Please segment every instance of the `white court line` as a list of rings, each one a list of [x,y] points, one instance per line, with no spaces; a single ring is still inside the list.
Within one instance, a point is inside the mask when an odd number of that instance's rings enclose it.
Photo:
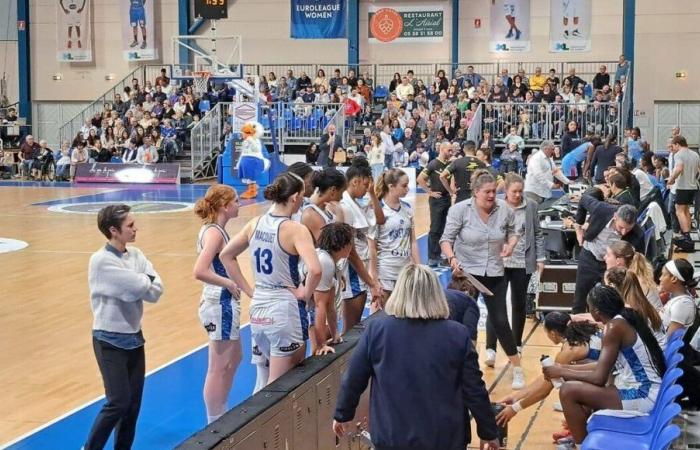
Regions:
[[[0,445],[0,450],[5,449],[33,435],[75,413],[105,398],[105,395],[101,395],[87,402],[36,428],[13,440],[6,444]],[[208,342],[170,361],[147,373],[146,378],[185,358],[208,346]],[[426,237],[428,234],[427,232],[418,236],[416,240]],[[240,328],[242,329],[249,326],[249,323],[245,323]],[[253,205],[245,205],[249,207]]]

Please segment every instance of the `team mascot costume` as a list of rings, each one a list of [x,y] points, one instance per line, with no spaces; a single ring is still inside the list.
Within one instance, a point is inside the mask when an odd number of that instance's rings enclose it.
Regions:
[[[258,192],[258,187],[256,180],[260,175],[269,169],[270,165],[270,161],[260,139],[264,132],[264,128],[260,123],[251,121],[244,124],[240,130],[241,136],[243,140],[237,167],[239,177],[243,183],[247,184],[248,188],[241,196],[242,199],[252,199],[256,197]]]

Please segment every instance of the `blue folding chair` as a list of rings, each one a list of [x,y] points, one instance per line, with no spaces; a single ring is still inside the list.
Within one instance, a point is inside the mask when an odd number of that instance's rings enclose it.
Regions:
[[[377,101],[385,100],[388,96],[389,92],[388,87],[384,85],[377,85],[374,91],[373,96],[374,100]]]
[[[670,357],[666,359],[667,373],[671,370],[678,367],[679,363],[683,361],[684,357],[681,353],[676,353],[668,356]]]
[[[679,351],[684,345],[683,341],[678,339],[669,342],[667,341],[666,347],[664,350],[664,355],[667,365],[671,357],[675,354],[679,353]]]
[[[605,430],[597,430],[589,433],[586,437],[581,446],[581,450],[605,450],[628,447],[637,450],[651,450],[654,442],[659,438],[661,433],[672,420],[680,413],[681,409],[677,403],[672,403],[663,408],[659,414],[655,415],[653,425],[643,434],[633,434],[627,432],[627,427],[619,428],[615,431]],[[638,419],[629,419],[630,424]]]
[[[680,428],[676,424],[671,424],[663,429],[654,441],[651,447],[651,450],[665,450],[669,449],[671,444],[680,436],[681,432]]]
[[[682,339],[685,333],[685,329],[678,329],[669,337],[668,341],[669,343],[674,341]]]
[[[682,375],[682,369],[677,369],[678,372],[674,372],[671,380],[665,387],[666,376],[659,390],[656,403],[648,415],[636,417],[627,418],[603,415],[594,415],[590,417],[587,426],[587,431],[590,433],[598,431],[621,432],[628,434],[640,435],[647,434],[653,427],[659,411],[666,406],[674,401],[683,391],[679,385],[674,384],[677,379]]]

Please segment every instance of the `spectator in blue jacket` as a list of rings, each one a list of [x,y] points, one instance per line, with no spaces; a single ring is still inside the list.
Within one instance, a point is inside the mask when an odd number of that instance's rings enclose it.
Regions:
[[[497,428],[474,348],[466,327],[448,319],[450,314],[445,295],[436,276],[427,266],[412,264],[404,268],[398,278],[395,289],[384,307],[386,313],[369,322],[355,349],[342,382],[334,417],[333,429],[338,436],[344,435],[349,429],[361,396],[371,378],[372,382],[370,405],[371,439],[375,449],[422,449],[463,450],[471,440],[470,413],[474,414],[481,443],[480,448],[498,449]]]

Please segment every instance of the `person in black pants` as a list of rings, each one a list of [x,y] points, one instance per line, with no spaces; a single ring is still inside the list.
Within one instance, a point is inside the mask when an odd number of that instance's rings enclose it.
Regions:
[[[574,227],[581,250],[579,254],[574,299],[572,310],[574,314],[587,312],[586,296],[597,283],[602,281],[606,266],[604,259],[607,247],[612,243],[621,239],[627,241],[640,253],[644,253],[644,235],[643,231],[636,221],[637,217],[637,209],[630,205],[616,205],[601,200],[603,195],[599,188],[591,188],[581,197]],[[587,229],[583,227],[588,212],[589,214]]]
[[[94,253],[90,259],[88,278],[93,316],[93,347],[105,388],[106,402],[102,407],[93,424],[84,447],[85,450],[102,449],[113,430],[115,434],[114,449],[129,450],[133,444],[141,403],[145,374],[144,338],[141,329],[143,301],[156,303],[163,292],[163,284],[151,263],[138,248],[125,246],[134,241],[137,229],[128,205],[110,205],[98,212],[98,228],[109,240],[105,247]]]
[[[532,274],[536,271],[541,274],[544,268],[545,255],[544,246],[544,237],[540,228],[537,203],[531,200],[525,199],[523,195],[524,181],[522,177],[514,173],[508,173],[505,178],[505,185],[506,203],[513,209],[515,216],[515,229],[521,236],[510,257],[504,259],[504,272],[506,285],[510,284],[511,291],[512,319],[512,330],[516,345],[521,352],[527,309],[527,288]],[[493,326],[487,325],[487,349],[496,350],[496,334]]]
[[[513,366],[513,389],[521,389],[525,387],[525,380],[520,358],[508,319],[506,298],[507,286],[504,275],[504,258],[511,256],[520,236],[515,228],[515,214],[505,201],[496,198],[496,180],[487,169],[478,169],[472,176],[473,197],[454,205],[449,211],[444,233],[440,240],[442,250],[447,257],[454,273],[458,274],[467,273],[473,276],[489,290],[492,295],[483,294],[488,313],[488,320],[492,325],[496,336]],[[487,350],[485,362],[488,367],[495,367],[495,350]]]
[[[428,255],[429,265],[432,267],[439,265],[441,261],[440,239],[444,230],[448,212],[451,205],[451,196],[441,181],[440,176],[448,165],[452,152],[452,145],[448,142],[444,142],[439,145],[439,153],[437,158],[430,162],[417,178],[417,182],[419,186],[429,193],[430,227],[428,239]]]

